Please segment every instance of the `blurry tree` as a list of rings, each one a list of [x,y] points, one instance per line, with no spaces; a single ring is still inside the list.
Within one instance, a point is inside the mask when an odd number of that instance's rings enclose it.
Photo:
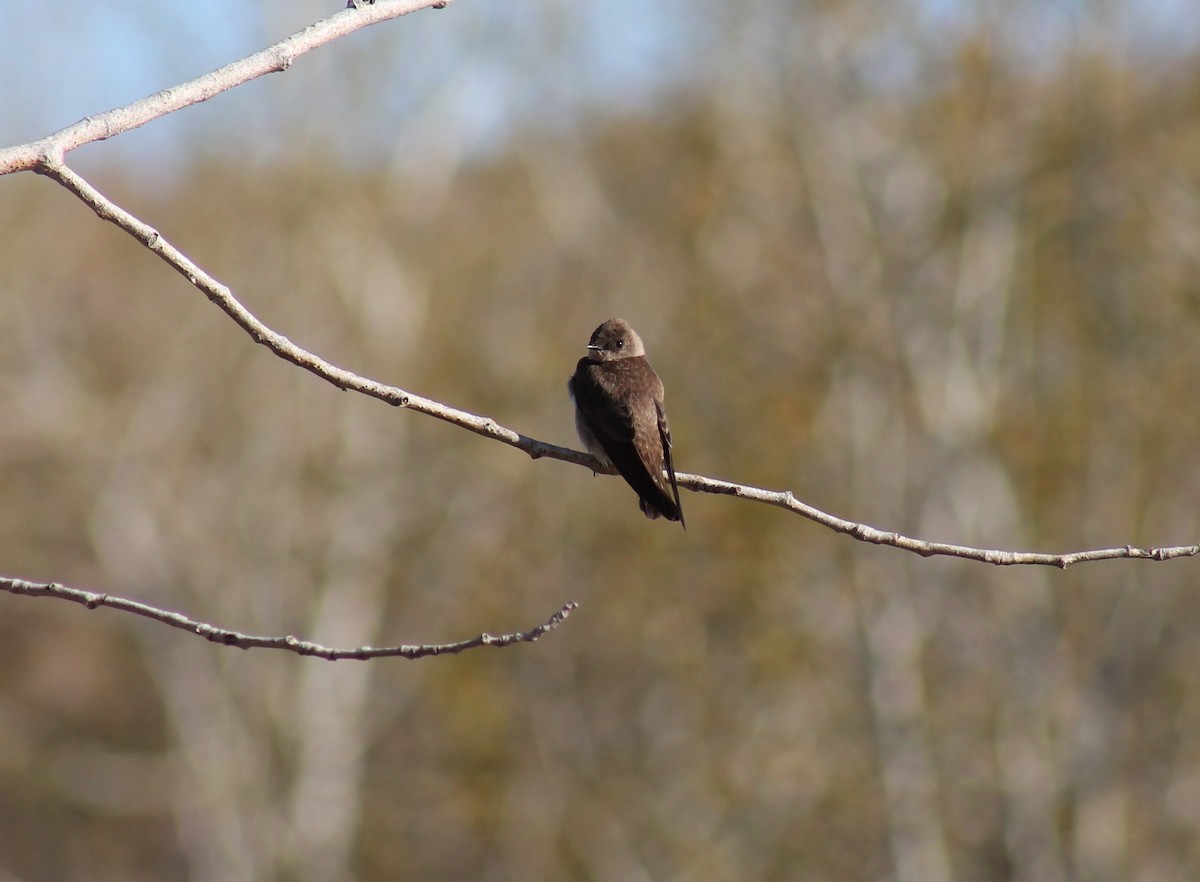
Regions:
[[[566,596],[586,604],[570,628],[535,646],[424,663],[338,663],[220,649],[135,620],[8,598],[0,625],[0,867],[15,878],[342,879],[1193,879],[1200,869],[1200,666],[1195,561],[1050,570],[998,569],[861,545],[762,506],[689,493],[687,533],[644,521],[622,482],[543,461],[336,390],[266,354],[142,250],[36,180],[15,176],[0,203],[0,487],[0,540],[6,569],[124,593],[234,627],[353,644],[445,637],[536,620]],[[330,49],[319,78],[298,67],[277,82],[276,153],[195,155],[169,185],[91,158],[102,187],[231,284],[264,321],[333,362],[570,445],[565,379],[593,325],[618,313],[638,327],[665,382],[681,469],[793,490],[815,505],[912,534],[997,547],[1058,548],[1195,540],[1200,231],[1199,60],[1182,24],[1168,35],[1133,30],[1138,4],[779,2],[674,6],[673,77],[626,106],[602,105],[573,65],[596,22],[583,10],[543,4],[510,16],[464,3]],[[437,109],[469,94],[522,112],[511,128],[478,129]],[[387,122],[422,133],[352,155],[340,137]],[[424,71],[431,78],[381,115],[390,87]]]

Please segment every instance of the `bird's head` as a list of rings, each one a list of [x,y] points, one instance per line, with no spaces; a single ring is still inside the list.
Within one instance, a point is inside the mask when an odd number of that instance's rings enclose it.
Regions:
[[[645,352],[642,341],[635,331],[624,321],[617,317],[606,321],[593,332],[587,347],[589,360],[601,362],[631,357],[644,356]]]

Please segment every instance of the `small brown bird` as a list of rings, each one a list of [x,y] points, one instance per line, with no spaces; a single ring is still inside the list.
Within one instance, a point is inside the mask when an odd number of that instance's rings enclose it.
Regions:
[[[624,320],[614,318],[603,323],[592,333],[585,357],[580,359],[567,386],[575,403],[577,433],[589,452],[603,463],[615,467],[639,496],[641,510],[649,519],[664,517],[685,526],[672,460],[670,430],[664,406],[664,386],[646,358],[642,340]]]

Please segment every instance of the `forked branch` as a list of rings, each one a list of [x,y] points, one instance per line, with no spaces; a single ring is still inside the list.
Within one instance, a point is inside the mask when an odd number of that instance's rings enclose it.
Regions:
[[[296,58],[359,29],[425,8],[444,8],[446,0],[388,0],[359,8],[348,8],[316,23],[260,51],[179,85],[158,92],[127,105],[88,117],[34,142],[0,149],[0,175],[18,171],[35,170],[47,163],[61,163],[66,154],[83,145],[113,137],[186,107],[200,103],[263,75],[287,70]]]

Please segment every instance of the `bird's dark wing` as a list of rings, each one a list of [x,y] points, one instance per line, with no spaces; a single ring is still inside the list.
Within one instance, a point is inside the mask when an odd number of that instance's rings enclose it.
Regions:
[[[686,524],[682,511],[675,472],[673,465],[672,445],[669,425],[663,402],[656,400],[657,420],[657,425],[662,446],[664,463],[668,477],[676,512],[681,525],[686,529]]]

